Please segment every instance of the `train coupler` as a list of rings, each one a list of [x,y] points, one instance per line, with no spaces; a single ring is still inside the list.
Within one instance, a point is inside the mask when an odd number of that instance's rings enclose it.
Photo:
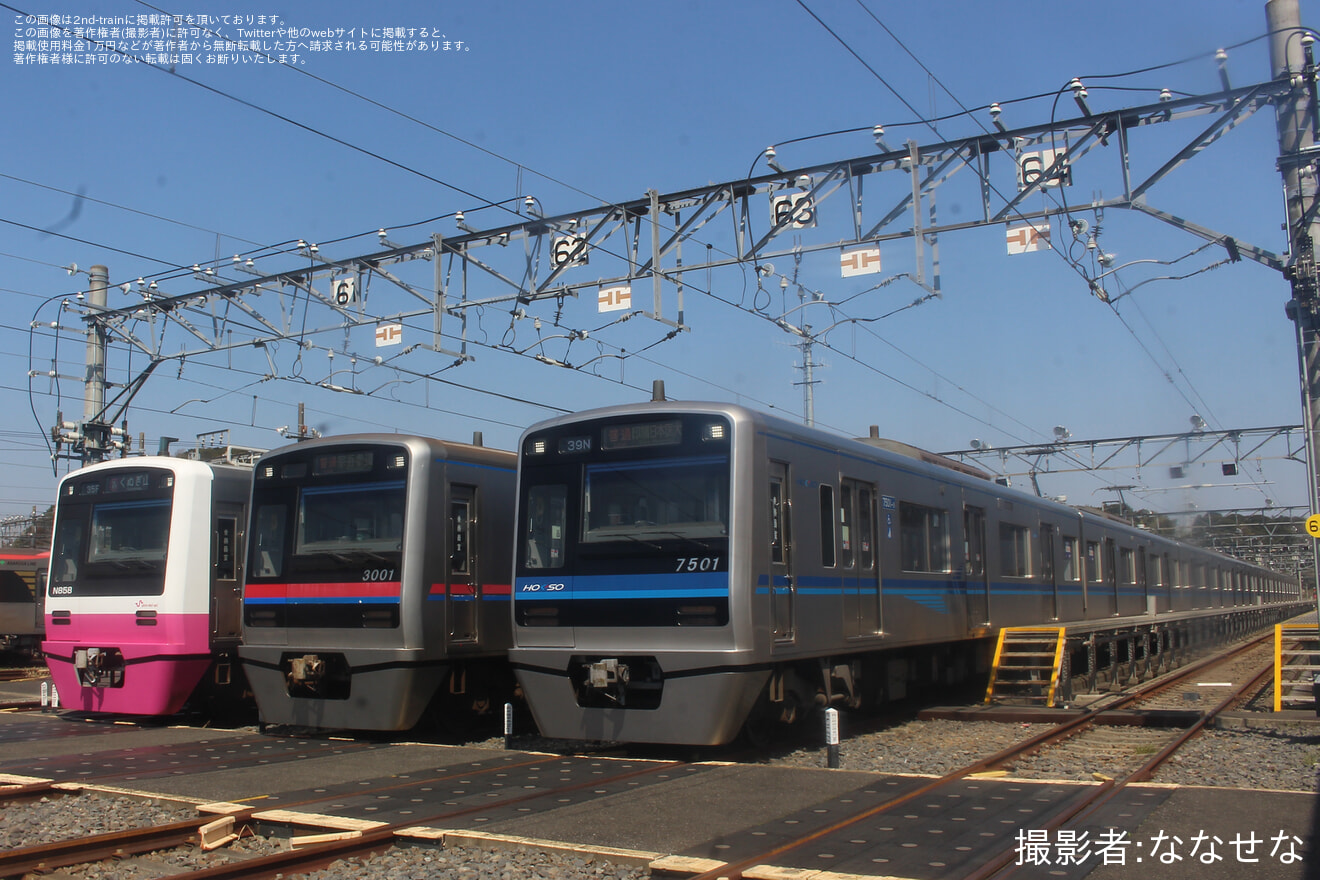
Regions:
[[[587,665],[587,685],[595,690],[605,692],[613,692],[612,697],[621,705],[625,705],[627,688],[630,678],[630,671],[628,665],[620,662],[616,659],[603,659]]]
[[[299,657],[289,658],[289,670],[286,674],[289,684],[309,687],[313,687],[324,678],[326,670],[325,662],[317,655],[312,654]]]
[[[125,665],[122,653],[118,648],[106,648],[90,647],[76,649],[74,653],[74,664],[81,687],[118,688],[123,686]]]
[[[663,691],[663,674],[655,658],[638,656],[605,658],[577,656],[570,661],[570,676],[579,706],[593,708],[655,709],[659,706]]]

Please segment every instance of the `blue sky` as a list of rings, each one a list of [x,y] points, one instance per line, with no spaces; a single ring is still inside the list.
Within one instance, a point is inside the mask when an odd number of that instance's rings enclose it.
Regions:
[[[1081,76],[1097,110],[1154,102],[1161,88],[1192,96],[1219,88],[1214,50],[1228,47],[1227,71],[1235,87],[1269,79],[1263,2],[1050,3],[1047,11],[968,2],[881,3],[876,0],[612,3],[251,3],[243,1],[168,9],[183,16],[267,16],[308,31],[399,28],[441,35],[449,50],[386,52],[299,48],[291,64],[211,63],[203,46],[173,74],[145,65],[18,62],[14,40],[39,39],[7,8],[13,34],[0,77],[0,298],[0,404],[9,415],[1,444],[0,516],[47,506],[56,480],[45,438],[57,415],[81,417],[82,321],[59,306],[88,283],[61,266],[109,266],[112,308],[139,302],[135,278],[156,279],[169,296],[206,289],[180,268],[211,264],[228,271],[232,255],[305,239],[333,258],[375,252],[378,227],[401,245],[456,233],[455,210],[477,227],[513,222],[513,215],[481,205],[534,196],[551,215],[770,172],[761,154],[772,143],[787,169],[875,153],[870,127],[884,123],[889,144],[928,143],[985,130],[989,103],[1000,102],[1010,128],[1076,113],[1066,84]],[[851,317],[815,349],[817,424],[854,437],[879,424],[881,434],[935,450],[964,449],[972,437],[1000,447],[1044,441],[1062,424],[1078,439],[1184,432],[1193,413],[1220,429],[1298,424],[1301,417],[1287,285],[1277,272],[1244,260],[1177,281],[1147,281],[1207,268],[1225,253],[1151,218],[1115,210],[1098,219],[1081,208],[1077,215],[1100,227],[1099,250],[1132,265],[1111,279],[1112,290],[1136,289],[1111,307],[1093,297],[1069,256],[1095,271],[1086,249],[1054,221],[1055,252],[1007,256],[1002,225],[943,234],[939,241],[941,297],[875,321],[921,297],[912,244],[886,244],[882,276],[840,280],[836,251],[778,260],[759,291],[752,267],[688,273],[684,334],[660,343],[668,328],[642,318],[610,328],[588,301],[536,307],[545,327],[593,329],[567,356],[576,363],[607,354],[591,371],[568,371],[513,352],[557,354],[503,304],[473,311],[468,330],[475,360],[422,380],[453,360],[421,350],[373,371],[371,328],[319,334],[306,349],[288,345],[167,361],[150,377],[128,413],[130,435],[183,437],[227,428],[234,443],[273,449],[304,402],[308,423],[329,434],[385,429],[512,447],[523,427],[560,412],[647,398],[651,379],[664,379],[671,398],[736,400],[802,417],[801,352],[771,318],[820,327]],[[1279,254],[1286,250],[1273,112],[1260,112],[1152,189],[1150,204]],[[1306,504],[1304,467],[1269,457],[1221,490],[1184,490],[1156,472],[1044,477],[1042,490],[1088,504],[1115,498],[1103,485],[1141,483],[1136,505],[1164,509]],[[1143,128],[1129,148],[1136,173],[1154,170],[1209,120]],[[1117,194],[1112,149],[1088,159],[1064,197],[1075,206]],[[980,213],[978,181],[966,171],[937,193],[940,221],[970,220]],[[57,5],[10,4],[26,13],[108,17],[156,14],[145,3],[80,1]],[[125,382],[146,364],[120,344],[110,353],[110,379]],[[841,306],[798,309],[798,287]],[[169,356],[192,342],[174,327],[163,350]],[[1013,187],[1011,166],[993,167],[997,187]],[[348,385],[373,394],[338,394],[317,384]],[[67,379],[27,378],[54,365]],[[258,310],[278,308],[266,295],[251,301]],[[701,254],[705,231],[684,247]],[[238,38],[235,21],[216,28]]]

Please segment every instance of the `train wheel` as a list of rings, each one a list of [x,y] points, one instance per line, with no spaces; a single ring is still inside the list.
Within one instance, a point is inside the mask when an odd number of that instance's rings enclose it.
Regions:
[[[491,677],[483,667],[474,667],[466,669],[452,669],[430,703],[425,718],[429,728],[447,738],[458,740],[469,740],[480,736],[498,734],[503,716],[503,704],[507,698],[506,689],[502,687],[498,677]]]
[[[773,703],[764,693],[751,710],[743,726],[740,738],[747,747],[758,749],[770,748],[784,741],[798,717],[799,698],[795,692],[789,690],[784,693],[784,700]]]

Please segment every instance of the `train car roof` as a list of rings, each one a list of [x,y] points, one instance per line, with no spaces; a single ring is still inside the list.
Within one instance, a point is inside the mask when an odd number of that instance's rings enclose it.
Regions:
[[[301,441],[283,446],[265,453],[259,461],[303,448],[315,448],[355,444],[378,443],[408,444],[421,442],[429,446],[434,454],[441,458],[496,463],[507,466],[515,456],[514,452],[487,446],[429,437],[423,435],[399,433],[371,432],[328,436]]]

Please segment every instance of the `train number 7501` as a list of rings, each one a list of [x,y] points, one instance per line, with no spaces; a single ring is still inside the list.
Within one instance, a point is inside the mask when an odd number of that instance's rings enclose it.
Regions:
[[[678,557],[676,572],[715,571],[719,569],[720,557]]]

